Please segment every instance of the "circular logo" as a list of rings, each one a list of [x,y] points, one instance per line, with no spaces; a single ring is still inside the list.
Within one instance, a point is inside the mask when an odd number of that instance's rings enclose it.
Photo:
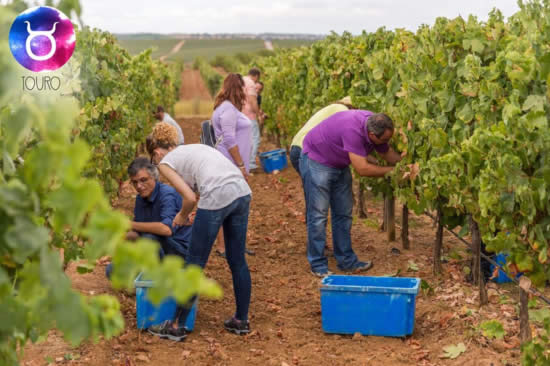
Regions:
[[[23,12],[16,18],[11,27],[9,37],[10,49],[14,57],[21,65],[27,69],[35,72],[48,71],[53,71],[63,66],[71,57],[74,51],[76,39],[73,24],[67,16],[55,8],[43,6],[28,9]]]

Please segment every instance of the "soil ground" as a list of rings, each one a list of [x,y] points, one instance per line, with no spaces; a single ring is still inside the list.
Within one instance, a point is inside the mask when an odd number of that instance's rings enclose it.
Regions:
[[[249,222],[248,245],[257,255],[247,257],[251,273],[253,286],[250,313],[252,333],[247,336],[238,336],[225,332],[222,322],[234,312],[234,299],[230,272],[225,260],[215,254],[211,255],[205,271],[208,277],[216,280],[225,292],[222,300],[200,299],[194,332],[182,344],[163,340],[136,329],[135,298],[131,293],[114,291],[104,275],[105,263],[100,263],[92,273],[79,275],[72,264],[67,270],[75,289],[89,295],[111,294],[119,299],[126,324],[123,334],[109,340],[101,339],[97,344],[85,343],[74,349],[64,342],[60,333],[52,330],[42,343],[25,347],[24,365],[32,366],[49,364],[94,365],[262,365],[286,366],[295,365],[429,365],[494,366],[519,364],[519,323],[516,312],[517,289],[511,285],[500,286],[489,284],[490,304],[479,309],[476,289],[464,281],[463,267],[468,264],[468,256],[462,244],[446,233],[443,251],[447,262],[441,275],[432,275],[432,249],[436,231],[428,217],[410,215],[410,250],[401,249],[399,234],[396,242],[387,243],[386,234],[378,230],[382,216],[382,201],[369,196],[367,202],[369,219],[354,219],[352,238],[354,249],[361,260],[373,260],[375,266],[366,274],[375,276],[394,275],[423,278],[434,290],[430,293],[420,292],[417,297],[414,334],[406,339],[370,336],[325,334],[321,328],[320,281],[310,273],[306,255],[306,229],[303,216],[304,202],[300,179],[291,166],[277,174],[256,173],[250,180],[253,196]],[[498,318],[506,331],[505,339],[496,341],[485,338],[477,327],[480,321]],[[188,143],[197,143],[202,118],[178,119]],[[195,97],[197,93],[209,96],[202,82],[195,81],[198,73],[187,71],[183,76],[185,83],[196,83],[182,89],[182,96]],[[114,206],[131,216],[136,192],[126,184]],[[455,359],[443,358],[443,348],[463,342],[467,350]],[[329,255],[329,269],[339,274],[334,258]],[[265,152],[276,147],[264,140],[260,149]],[[401,254],[392,254],[391,247],[399,247]]]
[[[179,96],[181,100],[187,100],[197,98],[205,100],[211,100],[212,98],[209,93],[208,89],[202,79],[199,71],[191,68],[188,68],[182,72],[182,81]]]

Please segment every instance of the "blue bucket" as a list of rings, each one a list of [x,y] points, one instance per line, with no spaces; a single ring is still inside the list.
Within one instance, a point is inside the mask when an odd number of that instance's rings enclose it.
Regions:
[[[512,279],[503,271],[499,269],[498,271],[498,275],[496,277],[492,279],[495,283],[499,283],[499,284],[512,282]],[[494,258],[494,259],[499,265],[503,267],[506,265],[508,254],[504,253],[498,253]],[[491,266],[491,272],[493,272],[495,268],[495,267],[492,263]],[[517,280],[520,276],[521,278],[522,273],[518,273],[516,277]]]
[[[358,333],[365,335],[403,337],[413,333],[415,316],[415,305],[420,283],[420,278],[404,278],[331,275],[323,279],[321,289],[321,301],[322,323],[323,330],[327,333],[348,334]]]
[[[166,320],[173,320],[176,312],[177,303],[175,299],[171,297],[164,299],[160,304],[156,306],[149,301],[147,297],[147,289],[155,286],[152,281],[142,279],[142,273],[140,273],[135,280],[134,283],[136,290],[136,307],[137,329],[145,329],[161,323]],[[198,304],[198,299],[193,305],[191,310],[186,320],[185,326],[189,331],[193,330],[196,317],[196,313]]]
[[[272,150],[273,151],[265,152],[260,154],[260,161],[263,169],[266,173],[270,173],[276,170],[282,170],[288,166],[286,154],[286,150],[282,149]]]

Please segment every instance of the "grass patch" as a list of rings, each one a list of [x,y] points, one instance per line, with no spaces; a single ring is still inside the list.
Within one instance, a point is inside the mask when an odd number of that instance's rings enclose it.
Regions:
[[[376,219],[366,218],[368,219],[364,219],[363,222],[365,226],[375,229],[378,229],[380,225]]]
[[[178,52],[167,59],[172,60],[190,62],[200,56],[209,61],[220,55],[231,56],[240,53],[250,53],[259,51],[265,49],[264,41],[257,39],[186,39],[184,44]],[[137,54],[149,48],[153,48],[152,58],[157,58],[168,54],[172,49],[181,39],[168,38],[170,39],[123,39],[119,40],[120,44],[125,48],[133,55]],[[301,40],[274,40],[273,44],[275,48],[287,48],[313,44],[313,41]]]
[[[176,103],[174,107],[175,117],[178,118],[189,116],[203,116],[209,119],[212,114],[213,110],[213,101],[206,100],[202,100],[197,98],[190,100],[181,100]]]
[[[164,55],[167,55],[172,49],[180,40],[176,39],[158,39],[156,40],[120,40],[119,42],[123,48],[127,49],[132,55],[138,54],[149,48],[153,48],[152,57],[153,59],[157,59]]]

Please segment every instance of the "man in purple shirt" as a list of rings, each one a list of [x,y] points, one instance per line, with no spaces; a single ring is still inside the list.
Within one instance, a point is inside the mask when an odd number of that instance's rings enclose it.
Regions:
[[[393,166],[376,166],[376,160],[368,156],[375,149],[380,157],[392,165],[401,160],[401,156],[392,149],[388,144],[394,133],[393,121],[385,114],[377,114],[364,110],[350,110],[336,113],[323,121],[306,135],[299,165],[304,187],[306,198],[308,241],[307,248],[307,256],[313,274],[320,277],[329,275],[327,258],[323,255],[326,242],[326,227],[329,205],[331,210],[334,253],[340,270],[348,272],[365,271],[372,267],[372,263],[359,261],[352,248],[351,233],[353,200],[352,193],[352,177],[349,167],[350,163],[360,176],[381,177],[392,170]]]

